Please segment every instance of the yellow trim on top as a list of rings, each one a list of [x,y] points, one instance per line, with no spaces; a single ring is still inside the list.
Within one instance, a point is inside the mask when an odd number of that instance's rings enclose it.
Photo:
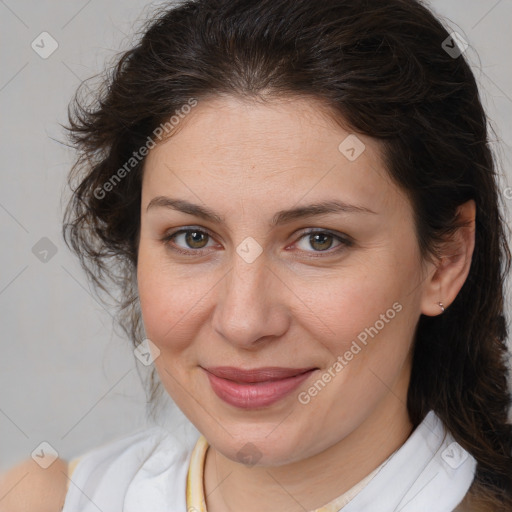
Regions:
[[[204,468],[207,450],[209,446],[205,437],[202,434],[197,441],[191,455],[190,463],[187,474],[186,491],[186,512],[207,512],[204,494]],[[347,504],[368,484],[384,465],[386,461],[378,467],[357,484],[350,489],[327,504],[313,511],[314,512],[337,512]]]
[[[209,446],[205,437],[201,435],[196,443],[191,455],[190,463],[187,475],[186,496],[186,508],[187,512],[206,512],[206,505],[204,497],[204,487],[203,483],[204,467],[207,451]]]
[[[81,456],[73,459],[68,463],[67,470],[67,477],[68,475],[67,484],[67,489],[69,489],[70,481],[71,476],[82,457]]]

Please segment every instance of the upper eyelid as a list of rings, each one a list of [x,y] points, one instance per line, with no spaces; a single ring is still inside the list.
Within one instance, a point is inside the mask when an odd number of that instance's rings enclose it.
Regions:
[[[330,235],[342,242],[346,244],[351,242],[352,238],[347,235],[342,233],[338,233],[330,229],[324,228],[303,228],[296,233],[297,241],[307,235],[310,235],[316,233],[325,233]],[[167,239],[169,240],[177,235],[193,231],[201,232],[207,234],[210,238],[217,239],[207,228],[196,226],[185,226],[180,228],[166,232],[162,238],[163,240]],[[195,249],[189,248],[189,251],[196,252],[202,249]]]
[[[171,236],[185,232],[191,231],[195,231],[202,232],[207,234],[213,238],[217,237],[207,228],[196,226],[185,226],[176,229],[167,231],[164,233],[164,237]],[[314,233],[328,233],[341,238],[349,238],[349,236],[345,234],[336,232],[337,231],[327,228],[303,228],[299,230],[298,229],[296,235],[302,235]]]
[[[198,227],[194,226],[187,226],[172,230],[170,230],[166,231],[162,237],[163,239],[172,237],[181,234],[192,231],[196,231],[198,232],[205,233],[212,238],[216,238],[216,236],[211,233],[207,228]]]

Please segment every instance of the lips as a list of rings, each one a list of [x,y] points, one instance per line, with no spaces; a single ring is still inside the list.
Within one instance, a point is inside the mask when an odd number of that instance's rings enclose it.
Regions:
[[[240,383],[256,383],[261,382],[282,380],[302,374],[315,368],[295,368],[273,367],[266,367],[244,370],[233,367],[210,367],[205,369],[210,373],[218,377]]]
[[[255,409],[269,406],[279,401],[292,393],[298,386],[312,375],[318,368],[295,368],[269,367],[246,370],[232,367],[209,367],[208,369],[203,368],[208,378],[211,388],[218,397],[230,405],[244,409]]]

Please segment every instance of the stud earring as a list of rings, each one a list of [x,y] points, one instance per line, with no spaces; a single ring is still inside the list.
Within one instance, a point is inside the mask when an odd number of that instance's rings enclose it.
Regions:
[[[445,312],[445,308],[441,302],[438,303],[438,304],[442,310],[442,314],[443,313]]]

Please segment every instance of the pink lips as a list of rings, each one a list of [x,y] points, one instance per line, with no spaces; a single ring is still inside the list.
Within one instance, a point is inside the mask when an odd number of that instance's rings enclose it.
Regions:
[[[309,377],[316,368],[295,368],[267,367],[248,370],[244,370],[232,367],[210,367],[203,368],[206,372],[211,386],[216,395],[229,404],[244,409],[260,408],[273,404],[293,391],[305,380]]]

